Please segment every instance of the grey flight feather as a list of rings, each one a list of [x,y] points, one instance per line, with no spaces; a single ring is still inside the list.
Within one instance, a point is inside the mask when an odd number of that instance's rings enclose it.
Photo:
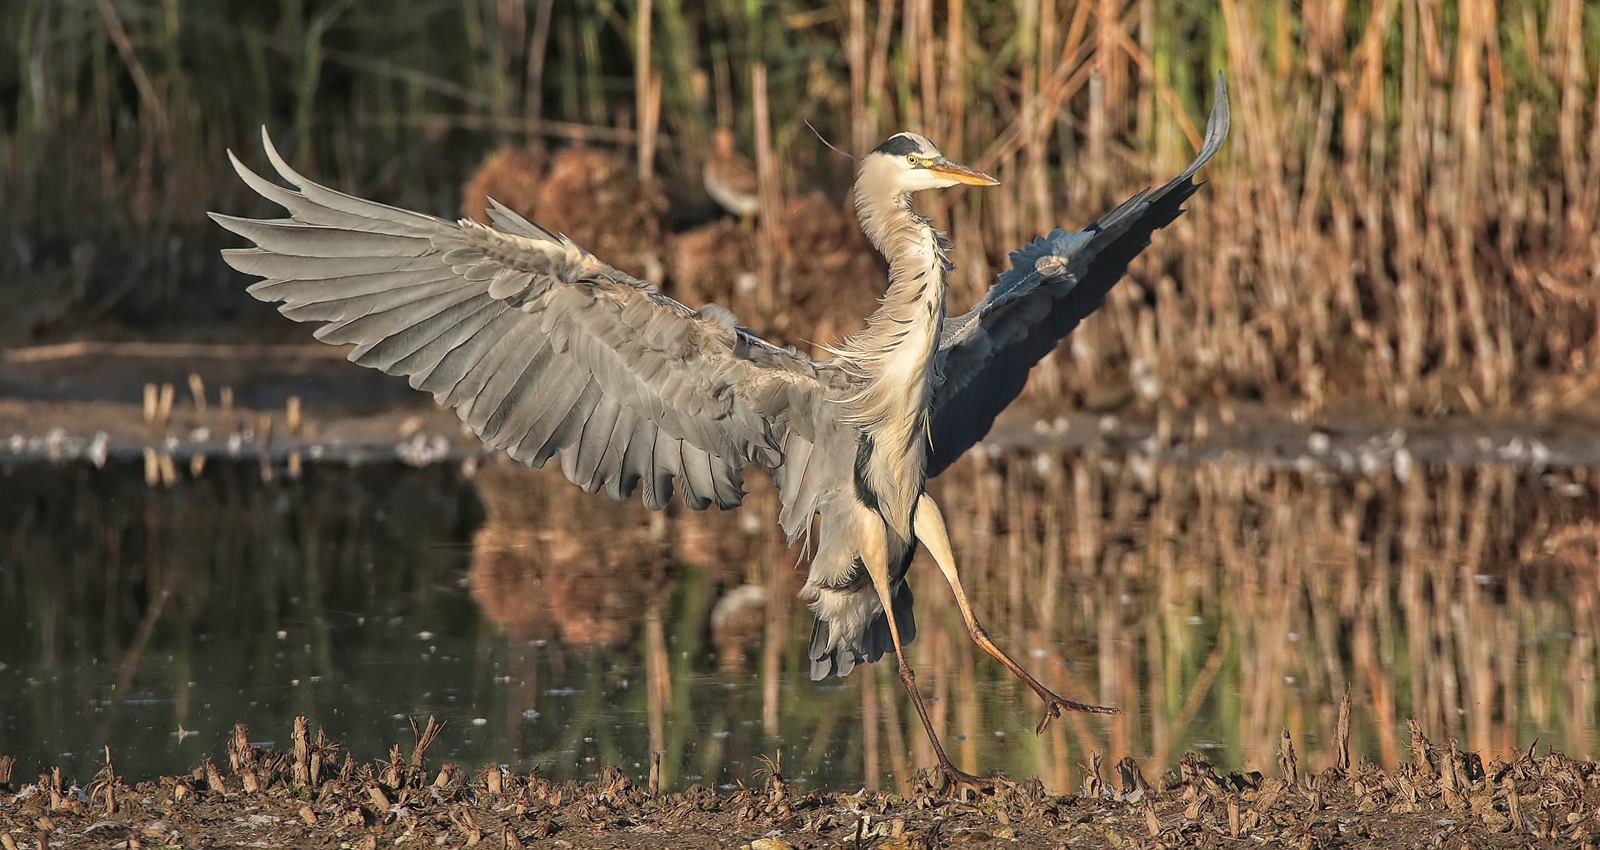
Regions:
[[[785,444],[809,446],[826,381],[810,358],[760,341],[718,307],[694,312],[644,283],[602,262],[563,236],[553,235],[495,201],[489,211],[494,228],[468,221],[452,222],[357,198],[316,184],[291,169],[262,132],[270,164],[293,188],[281,187],[255,174],[229,153],[235,168],[250,188],[289,211],[289,219],[257,220],[212,214],[220,225],[253,241],[254,247],[224,252],[233,268],[265,278],[248,290],[294,320],[324,322],[314,335],[327,343],[355,344],[351,361],[397,375],[455,409],[486,443],[537,466],[560,454],[564,473],[582,488],[623,500],[642,483],[646,505],[659,510],[671,497],[676,478],[690,507],[734,507],[743,499],[742,468],[751,462],[769,469],[782,467]],[[805,510],[790,487],[783,500],[790,510]]]
[[[1020,394],[1031,368],[1102,303],[1109,289],[1124,276],[1129,262],[1147,246],[1154,231],[1172,222],[1183,211],[1180,205],[1197,190],[1193,175],[1216,155],[1229,132],[1230,114],[1225,84],[1219,72],[1203,147],[1185,171],[1160,188],[1135,195],[1082,232],[1053,231],[1011,254],[1011,266],[970,312],[944,321],[939,347],[945,381],[935,392],[930,419],[931,450],[926,475],[935,477],[986,434],[996,417]]]

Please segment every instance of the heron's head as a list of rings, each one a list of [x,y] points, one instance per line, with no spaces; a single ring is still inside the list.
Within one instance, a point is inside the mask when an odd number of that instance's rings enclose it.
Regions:
[[[862,188],[887,194],[902,195],[927,189],[944,188],[959,185],[990,186],[997,185],[999,181],[981,172],[947,159],[929,139],[916,133],[902,132],[890,137],[862,159],[860,182]]]

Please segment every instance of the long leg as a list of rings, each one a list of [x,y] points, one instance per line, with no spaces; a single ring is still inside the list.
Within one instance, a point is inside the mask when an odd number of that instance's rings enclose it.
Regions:
[[[977,620],[959,579],[942,514],[933,499],[925,493],[919,498],[914,517],[914,530],[917,537],[930,552],[950,585],[970,636],[975,643],[999,661],[1034,691],[1045,703],[1047,709],[1036,730],[1041,734],[1053,718],[1059,717],[1062,710],[1110,714],[1118,712],[1116,708],[1084,704],[1065,699],[1051,691],[1018,664],[992,641],[984,628]]]
[[[884,610],[898,664],[898,672],[903,685],[912,697],[916,710],[944,774],[954,786],[965,784],[977,787],[993,786],[994,779],[974,776],[956,768],[945,753],[916,685],[914,672],[905,658],[896,620],[893,615],[892,594],[888,573],[887,544],[881,518],[875,515],[861,517],[862,538],[863,542],[861,556]]]

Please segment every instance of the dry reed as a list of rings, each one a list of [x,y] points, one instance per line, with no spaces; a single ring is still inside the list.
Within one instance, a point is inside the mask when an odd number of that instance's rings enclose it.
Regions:
[[[336,184],[438,212],[478,156],[501,142],[546,136],[628,146],[640,170],[694,198],[714,75],[719,112],[732,110],[787,193],[815,183],[841,191],[848,172],[810,140],[804,118],[862,151],[890,130],[913,126],[1006,181],[1000,189],[931,200],[958,247],[957,308],[974,299],[1011,248],[1048,226],[1084,226],[1108,203],[1173,171],[1192,148],[1212,69],[1223,68],[1234,92],[1235,135],[1189,216],[1163,235],[1108,304],[1033,381],[1037,401],[1089,400],[1153,376],[1156,402],[1180,409],[1214,396],[1271,394],[1312,418],[1333,406],[1378,404],[1410,413],[1529,411],[1541,415],[1582,406],[1600,386],[1600,318],[1593,293],[1600,261],[1600,28],[1578,0],[1471,0],[1450,8],[1415,0],[1303,7],[1263,0],[1226,0],[1216,14],[1175,0],[1070,0],[783,3],[769,10],[730,0],[659,0],[626,9],[512,0],[466,0],[447,10],[419,0],[383,4],[59,3],[25,0],[1,8],[0,89],[11,103],[0,115],[0,231],[16,249],[0,253],[0,271],[23,303],[0,333],[39,332],[83,316],[181,311],[217,288],[236,289],[214,261],[219,238],[198,213],[246,204],[221,157],[225,145],[252,151],[255,126],[292,124],[294,161]],[[764,297],[749,323],[768,327],[784,310]],[[781,250],[776,216],[763,227],[766,254]],[[873,279],[830,282],[831,287],[872,287]]]

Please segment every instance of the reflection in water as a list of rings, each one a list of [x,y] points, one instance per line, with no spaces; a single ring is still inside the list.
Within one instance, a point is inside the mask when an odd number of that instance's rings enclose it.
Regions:
[[[809,683],[803,657],[811,616],[794,598],[802,577],[776,529],[772,489],[754,476],[744,510],[663,516],[578,493],[558,475],[490,462],[469,482],[448,469],[313,467],[301,483],[260,484],[254,467],[220,465],[173,489],[146,489],[135,471],[22,466],[5,471],[0,503],[0,751],[20,756],[22,772],[58,762],[83,779],[104,742],[132,774],[186,770],[219,749],[235,718],[249,723],[257,740],[281,739],[298,713],[359,753],[376,754],[411,734],[403,716],[436,714],[451,723],[439,745],[451,761],[534,766],[553,778],[593,775],[612,762],[641,777],[659,750],[667,786],[749,779],[759,756],[784,750],[786,774],[831,787],[902,784],[932,757],[890,669],[871,664],[842,682]],[[1116,718],[1069,715],[1036,738],[1037,700],[967,640],[952,600],[930,561],[914,566],[920,634],[909,650],[934,717],[962,769],[1041,777],[1052,790],[1077,789],[1093,752],[1109,765],[1131,755],[1153,776],[1197,747],[1219,766],[1272,771],[1280,726],[1315,768],[1327,767],[1339,698],[1348,688],[1355,702],[1353,747],[1388,766],[1405,758],[1405,717],[1490,758],[1542,741],[1581,758],[1596,755],[1597,575],[1600,506],[1584,468],[1543,474],[1493,466],[1414,469],[1405,481],[1333,477],[1228,464],[1164,465],[1140,456],[1016,453],[993,459],[972,455],[934,483],[976,606],[998,641],[1066,696],[1122,706]]]
[[[525,470],[494,463],[478,479],[477,491],[488,517],[473,537],[470,579],[473,596],[489,619],[505,627],[513,641],[550,638],[578,647],[614,646],[627,642],[634,627],[669,590],[670,547],[663,541],[665,525],[634,502],[609,511],[565,487],[547,471]]]

